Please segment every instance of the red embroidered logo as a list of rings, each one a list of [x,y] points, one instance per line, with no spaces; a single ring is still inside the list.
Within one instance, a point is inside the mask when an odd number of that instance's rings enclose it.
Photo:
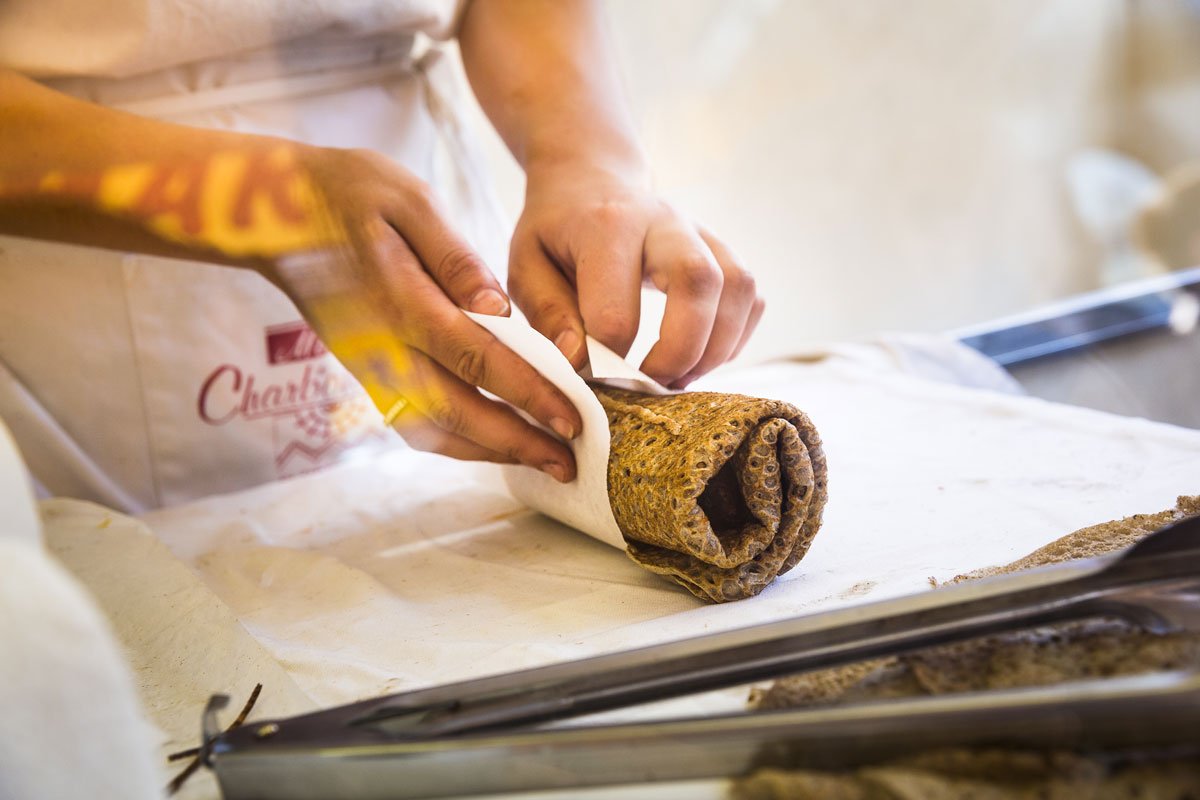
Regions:
[[[359,398],[361,391],[349,376],[331,371],[325,364],[306,365],[298,380],[285,380],[273,383],[259,384],[254,373],[246,374],[236,365],[224,364],[213,371],[202,384],[198,400],[198,414],[205,422],[215,425],[224,424],[240,416],[249,420],[265,417],[287,415],[306,410],[334,407],[339,403]]]
[[[271,327],[266,329],[266,342],[268,363],[273,365],[313,359],[325,355],[328,351],[313,330],[303,320]]]
[[[274,442],[276,475],[283,477],[300,474],[333,462],[345,450],[373,441],[387,441],[369,399],[351,375],[327,354],[327,350],[306,323],[298,322],[266,329],[267,360],[271,366],[260,372],[230,363],[219,365],[203,380],[197,398],[197,415],[207,424],[221,426],[238,421],[270,426],[270,435]]]

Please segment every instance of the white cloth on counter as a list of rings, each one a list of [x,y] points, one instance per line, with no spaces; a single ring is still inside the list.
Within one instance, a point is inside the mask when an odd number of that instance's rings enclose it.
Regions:
[[[157,757],[166,766],[166,755],[199,745],[200,710],[212,694],[230,695],[230,718],[248,698],[257,682],[264,686],[249,719],[288,716],[315,709],[315,704],[301,691],[273,657],[245,631],[229,608],[140,522],[89,502],[58,499],[41,503],[48,550],[86,586],[107,617],[135,672],[143,707],[159,728]],[[209,797],[214,790],[211,776],[202,775],[189,780],[180,799]],[[186,760],[172,766],[172,772],[184,768]]]
[[[27,475],[4,425],[0,421],[0,710],[0,799],[17,800],[28,798],[111,797],[126,800],[145,800],[159,796],[163,781],[152,757],[153,733],[141,714],[131,672],[113,638],[107,622],[75,578],[43,550],[42,535]]]
[[[830,466],[830,500],[823,529],[797,567],[755,598],[713,607],[637,566],[618,551],[519,505],[493,469],[408,451],[143,515],[141,520],[208,587],[187,590],[212,611],[202,626],[164,601],[139,601],[138,583],[160,567],[186,583],[187,572],[160,563],[166,552],[118,517],[104,527],[95,506],[51,501],[42,505],[51,545],[91,564],[79,572],[110,613],[123,616],[117,631],[152,631],[154,635],[122,636],[140,670],[140,684],[165,688],[146,705],[163,731],[178,731],[185,747],[202,709],[205,680],[239,696],[256,679],[302,706],[306,698],[319,706],[744,626],[917,591],[970,569],[1012,560],[1080,526],[1173,505],[1176,495],[1200,490],[1200,432],[904,376],[844,358],[763,366],[701,381],[701,388],[744,392],[791,401],[812,415],[823,436]],[[745,694],[727,693],[676,707],[694,711],[728,710],[742,704]],[[213,658],[231,643],[251,654],[238,623],[283,670],[260,656]],[[220,612],[208,589],[233,613]]]
[[[487,469],[410,451],[142,516],[176,555],[192,566],[315,701],[324,704],[718,630],[929,588],[929,577],[944,580],[969,569],[1007,562],[1080,526],[1173,505],[1176,495],[1200,489],[1200,432],[893,375],[838,361],[781,364],[729,374],[706,385],[786,400],[809,412],[823,435],[830,468],[830,500],[823,527],[806,558],[757,599],[711,607],[642,569],[614,550],[516,504]]]

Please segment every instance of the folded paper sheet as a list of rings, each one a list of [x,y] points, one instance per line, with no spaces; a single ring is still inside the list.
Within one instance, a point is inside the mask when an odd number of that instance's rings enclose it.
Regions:
[[[739,395],[704,392],[672,394],[593,340],[588,340],[592,381],[590,386],[546,339],[520,320],[470,315],[557,385],[579,409],[585,426],[574,446],[579,478],[566,486],[528,468],[506,467],[506,480],[514,495],[529,506],[627,552],[635,562],[676,581],[704,600],[721,602],[753,596],[801,559],[819,528],[826,495],[826,465],[817,431],[805,414],[789,404]]]

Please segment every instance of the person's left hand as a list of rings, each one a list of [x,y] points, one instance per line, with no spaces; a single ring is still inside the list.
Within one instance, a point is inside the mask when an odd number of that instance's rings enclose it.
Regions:
[[[515,229],[510,254],[508,291],[534,327],[556,344],[577,369],[585,363],[584,331],[624,357],[638,332],[641,288],[646,283],[666,293],[666,306],[658,338],[641,365],[642,371],[665,385],[679,389],[737,355],[760,320],[764,306],[753,279],[721,241],[655,196],[638,172],[628,175],[598,168],[561,165],[528,171],[525,209]]]

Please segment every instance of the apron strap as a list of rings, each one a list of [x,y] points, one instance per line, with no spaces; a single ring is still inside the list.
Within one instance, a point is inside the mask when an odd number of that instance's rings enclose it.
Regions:
[[[151,118],[165,119],[238,106],[248,106],[316,94],[330,94],[366,85],[378,84],[397,74],[410,74],[414,67],[411,56],[407,54],[387,61],[305,74],[287,74],[265,79],[237,83],[129,101],[104,102],[108,107]]]

